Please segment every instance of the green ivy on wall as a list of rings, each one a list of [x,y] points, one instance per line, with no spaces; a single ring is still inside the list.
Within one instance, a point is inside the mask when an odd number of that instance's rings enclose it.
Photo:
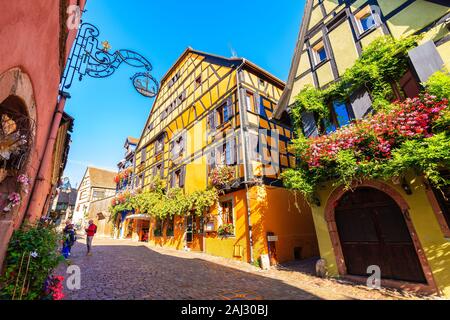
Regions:
[[[391,101],[395,98],[394,92],[392,86],[397,86],[397,81],[404,75],[408,68],[408,51],[417,46],[418,36],[412,36],[396,40],[390,36],[383,36],[376,39],[364,50],[362,54],[352,67],[346,70],[339,80],[322,90],[309,86],[305,86],[296,97],[296,102],[291,112],[294,123],[299,128],[301,124],[301,116],[303,112],[314,112],[319,119],[329,119],[329,110],[328,106],[333,100],[344,101],[349,99],[351,94],[362,88],[364,88],[371,93],[373,104],[373,108],[377,111],[389,106]]]

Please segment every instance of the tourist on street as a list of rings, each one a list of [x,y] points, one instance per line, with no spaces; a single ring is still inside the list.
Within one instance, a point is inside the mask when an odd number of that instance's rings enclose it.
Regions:
[[[85,229],[87,237],[87,255],[92,255],[91,251],[92,243],[94,236],[97,230],[97,226],[94,224],[92,218],[90,221],[89,219],[89,224],[88,228]]]
[[[73,225],[70,220],[66,220],[66,225],[63,231],[64,238],[63,242],[62,253],[65,259],[68,259],[71,253],[71,248],[75,242],[76,240],[75,233]]]

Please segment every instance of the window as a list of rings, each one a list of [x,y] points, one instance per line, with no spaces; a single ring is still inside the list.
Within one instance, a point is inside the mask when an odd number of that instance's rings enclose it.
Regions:
[[[162,179],[164,175],[164,170],[163,163],[161,163],[157,164],[154,168],[153,176],[154,174],[154,176],[158,176]]]
[[[376,26],[376,23],[374,15],[372,13],[370,6],[368,6],[358,12],[355,16],[358,27],[361,34],[370,29],[371,29]]]
[[[146,159],[146,150],[144,147],[141,151],[141,164],[144,163],[145,163]]]
[[[322,125],[323,131],[327,134],[335,131],[339,127],[345,126],[350,123],[353,118],[352,112],[350,114],[349,108],[345,102],[339,101],[334,101],[332,106],[331,115],[331,119],[323,119]]]
[[[247,108],[248,111],[255,112],[255,106],[254,96],[252,92],[246,91],[246,95],[245,100]]]
[[[173,188],[177,187],[181,188],[184,187],[185,173],[185,169],[184,167],[177,170],[172,173],[171,182],[171,187]]]
[[[221,214],[222,222],[225,226],[225,224],[230,224],[234,225],[233,208],[232,200],[227,201],[221,202],[220,207],[221,205]]]
[[[164,150],[164,135],[161,135],[157,140],[155,144],[155,154],[158,154]]]
[[[171,88],[180,77],[180,72],[177,72],[171,79],[168,84],[169,88]]]
[[[316,65],[320,64],[323,61],[327,59],[327,56],[324,44],[322,41],[313,47],[314,59]]]
[[[333,104],[334,112],[336,116],[337,123],[340,127],[349,124],[351,120],[350,114],[349,114],[346,103],[335,101]]]
[[[201,86],[202,82],[202,77],[201,75],[195,79],[195,88],[197,88]]]
[[[182,135],[177,138],[171,143],[172,152],[172,159],[175,159],[179,157],[182,157],[184,153],[185,141],[184,135]]]
[[[93,193],[93,199],[103,199],[105,197],[105,193],[104,191],[94,190]]]

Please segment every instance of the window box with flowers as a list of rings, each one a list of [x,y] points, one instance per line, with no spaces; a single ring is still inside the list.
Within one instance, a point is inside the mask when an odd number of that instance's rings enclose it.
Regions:
[[[217,231],[218,235],[221,236],[234,236],[234,225],[230,223],[231,224],[224,224],[220,226],[219,227]]]
[[[220,166],[213,168],[209,174],[209,176],[210,184],[217,189],[224,189],[229,188],[235,178],[236,171],[236,167],[234,166],[229,166],[223,165],[225,166]]]

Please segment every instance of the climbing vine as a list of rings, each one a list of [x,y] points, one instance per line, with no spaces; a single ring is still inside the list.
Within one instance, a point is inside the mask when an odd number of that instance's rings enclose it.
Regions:
[[[366,179],[383,179],[402,178],[410,170],[415,170],[417,174],[423,174],[434,185],[438,187],[450,183],[441,177],[440,169],[450,167],[450,110],[448,106],[448,100],[444,97],[439,97],[426,93],[418,97],[389,105],[388,110],[383,110],[365,119],[355,121],[349,125],[343,127],[330,134],[308,139],[301,135],[293,141],[293,148],[300,161],[299,167],[285,171],[282,175],[286,186],[303,193],[309,201],[314,201],[314,195],[319,184],[328,181],[334,181],[334,185],[343,185],[349,188],[356,182]],[[450,75],[445,75],[445,79],[450,79]]]
[[[307,86],[299,92],[296,98],[296,102],[292,110],[292,117],[296,126],[301,125],[301,114],[304,112],[314,112],[319,119],[328,119],[329,115],[329,111],[328,104],[335,100],[342,101],[348,100],[351,95],[359,89],[364,88],[371,93],[374,110],[378,111],[390,106],[390,102],[395,99],[393,87],[398,87],[397,81],[404,75],[408,68],[408,51],[417,46],[418,36],[412,36],[400,39],[395,39],[389,36],[383,36],[376,39],[364,50],[362,54],[352,67],[346,70],[338,82],[334,83],[322,90],[315,88],[311,86]]]
[[[111,212],[110,221],[115,221],[118,214],[124,211],[134,211],[138,213],[143,213],[155,218],[163,220],[168,217],[172,217],[175,215],[182,216],[192,212],[200,216],[218,200],[219,191],[215,188],[209,188],[191,193],[187,194],[180,188],[172,188],[165,190],[162,186],[160,179],[155,179],[150,184],[150,189],[145,191],[131,192],[126,192],[115,197],[111,202],[110,211]]]

